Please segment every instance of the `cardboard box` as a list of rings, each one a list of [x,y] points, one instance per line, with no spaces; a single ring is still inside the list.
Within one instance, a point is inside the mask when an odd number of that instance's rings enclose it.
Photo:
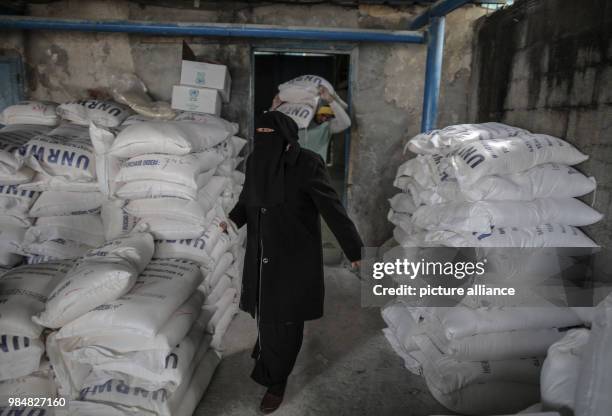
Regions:
[[[219,90],[225,102],[229,102],[231,90],[231,78],[227,67],[223,65],[186,60],[182,60],[180,84],[184,85],[214,89]]]
[[[222,102],[222,98],[220,93],[217,89],[200,88],[182,85],[173,86],[171,106],[174,109],[195,112],[207,113],[219,116],[221,112]]]

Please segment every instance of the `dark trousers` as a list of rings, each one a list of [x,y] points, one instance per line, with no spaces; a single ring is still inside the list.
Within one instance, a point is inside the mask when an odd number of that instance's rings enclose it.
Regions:
[[[255,359],[255,366],[252,372],[251,376],[254,381],[273,390],[277,390],[276,394],[282,394],[285,385],[289,376],[292,371],[302,344],[303,336],[304,322],[278,323],[267,323],[259,322],[258,327],[259,335],[251,356]]]

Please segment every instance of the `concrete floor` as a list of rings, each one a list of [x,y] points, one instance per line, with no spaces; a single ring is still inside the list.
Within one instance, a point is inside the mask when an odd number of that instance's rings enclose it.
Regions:
[[[420,416],[449,413],[431,397],[422,378],[413,375],[403,368],[402,360],[391,350],[381,331],[384,326],[379,309],[365,309],[360,306],[360,284],[358,278],[351,272],[340,267],[326,267],[326,307],[324,319],[306,323],[303,347],[288,385],[284,403],[274,415],[283,416],[333,415]],[[256,339],[255,323],[248,315],[241,313],[235,318],[226,335],[224,359],[219,366],[205,395],[194,415],[209,416],[239,416],[258,415],[257,408],[265,389],[251,380],[249,376],[253,363],[249,353]]]

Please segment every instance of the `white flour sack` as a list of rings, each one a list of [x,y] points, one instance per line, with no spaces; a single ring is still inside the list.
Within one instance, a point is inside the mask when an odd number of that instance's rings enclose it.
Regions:
[[[163,182],[155,180],[137,180],[121,184],[115,193],[116,197],[126,200],[141,199],[166,198],[178,198],[190,200],[197,200],[198,196],[198,190],[205,186],[213,175],[215,171],[211,170],[198,175],[196,179],[197,188],[170,182]]]
[[[597,247],[599,246],[576,227],[559,224],[543,224],[538,226],[526,227],[496,227],[489,232],[483,233],[463,233],[451,231],[431,231],[419,237],[421,242],[428,245],[442,245],[452,247],[556,247]]]
[[[56,239],[40,241],[35,241],[24,237],[23,250],[30,258],[57,259],[75,259],[83,255],[89,250],[93,248],[92,246],[81,244],[73,241],[61,239]]]
[[[583,353],[583,359],[577,383],[575,413],[576,415],[593,416],[607,416],[612,408],[612,364],[612,327],[612,295],[608,295],[597,307],[591,327],[590,339]]]
[[[99,192],[74,192],[52,191],[44,191],[40,195],[29,211],[30,217],[38,217],[61,216],[99,213],[103,202],[105,198],[103,194]]]
[[[315,113],[315,109],[311,106],[307,104],[283,103],[274,110],[281,112],[290,117],[294,120],[300,129],[307,128],[314,117]]]
[[[492,139],[469,143],[459,148],[451,158],[454,174],[462,187],[464,188],[474,183],[479,179],[488,175],[505,175],[524,171],[538,165],[546,163],[555,163],[569,165],[574,165],[586,161],[588,157],[577,150],[574,146],[563,140],[555,137],[541,134],[533,134],[523,133],[510,138]]]
[[[49,126],[56,126],[59,122],[59,118],[56,112],[57,104],[53,102],[45,101],[23,101],[19,103],[5,108],[2,112],[0,119],[0,121],[7,125],[22,124],[42,125]]]
[[[221,128],[231,135],[235,135],[239,130],[239,125],[236,123],[230,122],[220,117],[211,114],[188,112],[181,112],[173,119],[176,121],[189,121],[196,122],[207,125],[216,127]]]
[[[182,303],[186,301],[204,279],[197,263],[178,259],[160,259],[151,261],[128,293],[116,300],[100,306],[71,322],[60,330],[60,337],[65,337],[95,335],[103,331],[113,332],[119,336],[123,334],[143,335],[149,337],[154,337]]]
[[[192,239],[162,240],[155,241],[155,249],[154,258],[178,258],[187,259],[196,262],[205,267],[211,267],[215,264],[211,257],[211,254],[221,235],[222,231],[219,225],[220,219],[215,219],[204,233],[200,237]]]
[[[290,101],[291,99],[295,100],[301,97],[317,97],[319,94],[319,87],[325,87],[332,95],[336,95],[333,85],[325,79],[316,75],[303,75],[279,85],[279,96],[283,96],[288,99],[285,101],[294,102],[302,102],[300,101]],[[336,98],[341,105],[345,108],[348,107],[346,103],[336,96]]]
[[[469,186],[464,187],[461,191],[466,200],[474,201],[483,200],[517,200],[526,201],[538,198],[551,198],[578,197],[589,193],[595,190],[596,182],[593,177],[587,177],[573,167],[554,163],[538,165],[525,171],[504,176],[498,175],[485,176]]]
[[[0,216],[13,216],[23,224],[29,224],[29,220],[27,218],[29,214],[30,208],[40,195],[38,192],[25,190],[20,189],[17,185],[0,185]]]
[[[417,207],[411,195],[404,193],[398,193],[388,200],[391,208],[396,212],[411,214],[416,211]]]
[[[410,159],[399,166],[396,175],[396,186],[400,185],[399,179],[405,177],[410,178],[422,187],[427,188],[433,187],[446,180],[454,176],[449,158],[439,155],[417,155],[417,157]]]
[[[541,374],[541,387],[542,403],[546,409],[565,410],[569,410],[574,411],[574,397],[577,389],[578,377],[582,363],[582,358],[589,339],[589,330],[583,329],[571,330],[559,341],[550,346],[546,359],[544,362]]]
[[[129,236],[116,239],[88,252],[66,275],[49,294],[44,311],[32,319],[36,322],[48,328],[59,328],[98,306],[115,300],[129,291],[135,283],[137,277],[149,262],[153,254],[153,239],[151,235],[146,233],[135,233]]]
[[[230,138],[233,148],[233,154],[234,156],[238,156],[241,152],[248,142],[246,139],[236,136],[232,136],[231,139]]]
[[[438,153],[447,154],[467,143],[482,140],[486,140],[512,137],[522,133],[528,133],[526,130],[496,122],[490,122],[479,124],[466,124],[452,125],[441,129],[419,134],[410,140],[405,147],[404,152],[408,149],[414,153],[421,154],[434,154]]]
[[[46,134],[37,136],[28,141],[19,151],[26,158],[26,162],[30,167],[44,176],[57,177],[67,182],[94,182],[96,178],[95,162],[92,144],[87,127],[73,124],[63,124]]]
[[[564,336],[565,332],[556,328],[505,331],[479,334],[451,340],[447,339],[438,327],[431,325],[426,329],[427,335],[444,354],[457,360],[472,361],[495,360],[504,360],[523,357],[545,356],[550,345],[558,341]]]
[[[7,403],[9,398],[52,398],[56,397],[57,390],[54,385],[52,372],[47,361],[43,361],[36,371],[26,376],[8,380],[0,381],[0,409]],[[48,414],[43,412],[36,411],[32,413],[27,412],[21,413],[21,410],[9,411],[6,415],[34,415],[38,416]]]
[[[414,225],[429,230],[448,230],[462,232],[474,232],[483,233],[490,232],[493,227],[536,226],[541,224],[554,223],[565,224],[575,226],[584,226],[594,224],[604,216],[579,200],[574,198],[545,198],[528,201],[487,201],[448,203],[429,206],[421,206],[413,214]]]
[[[57,114],[64,119],[80,125],[88,125],[92,122],[105,127],[118,127],[129,115],[133,113],[127,106],[111,101],[106,101],[90,99],[88,100],[76,100],[63,103],[57,107]]]
[[[134,181],[157,181],[176,184],[198,190],[199,185],[198,180],[199,175],[215,168],[218,164],[222,162],[223,158],[217,151],[211,149],[207,151],[178,156],[159,154],[148,154],[134,157],[124,162],[120,170],[115,179],[119,183],[128,183]]]
[[[26,229],[22,227],[3,225],[0,229],[0,266],[13,266],[19,263],[22,259],[20,255],[22,252],[22,245],[23,239]]]
[[[225,129],[217,126],[188,121],[172,122],[146,122],[130,125],[119,133],[114,142],[111,149],[111,154],[117,157],[127,158],[154,153],[177,155],[183,155],[195,152],[201,152],[222,142],[232,136]]]
[[[82,363],[92,365],[93,378],[103,378],[123,380],[127,384],[134,387],[138,387],[148,390],[166,389],[170,393],[174,392],[181,383],[188,382],[192,369],[193,360],[199,348],[204,347],[203,342],[210,344],[210,335],[205,341],[205,323],[195,322],[187,334],[169,353],[164,350],[145,350],[132,352],[110,358],[102,351],[98,351],[94,348],[84,348],[71,355]],[[84,385],[90,384],[86,379]]]
[[[20,148],[26,144],[31,139],[36,136],[50,132],[52,129],[46,126],[23,124],[16,124],[3,127],[0,130],[0,172],[7,174],[15,173],[23,167],[24,160],[22,156],[19,152]]]
[[[71,215],[47,217],[41,217],[37,219],[35,226],[29,228],[24,237],[24,244],[32,244],[59,239],[71,241],[80,244],[95,247],[102,245],[105,242],[103,225],[99,215],[89,214],[82,214],[80,215]]]
[[[32,321],[31,317],[43,310],[48,295],[54,286],[66,273],[72,264],[71,262],[50,262],[34,265],[22,266],[11,270],[0,276],[0,334],[28,337],[32,339],[38,338],[42,331],[42,327]]]
[[[466,307],[458,306],[440,319],[447,339],[459,339],[478,334],[506,331],[570,327],[583,324],[581,318],[569,308],[561,307],[522,307],[510,308],[498,307],[471,309]]]
[[[205,211],[212,209],[216,202],[226,190],[231,189],[232,181],[229,177],[215,175],[211,177],[208,183],[198,191],[197,199],[199,203]]]
[[[124,208],[127,202],[120,200],[111,200],[105,202],[102,206],[100,215],[104,230],[106,240],[112,240],[130,233],[134,228],[139,220],[139,218],[133,216],[126,212]]]
[[[115,188],[115,178],[121,166],[121,159],[110,154],[110,151],[115,139],[117,131],[114,129],[103,128],[92,122],[89,125],[89,132],[91,141],[94,149],[96,174],[100,192],[106,196],[113,195]]]
[[[2,371],[0,374],[0,381],[22,377],[32,373],[39,368],[41,358],[44,351],[44,343],[38,338],[32,338],[20,336],[2,334],[0,337],[0,367]]]
[[[58,376],[58,382],[69,395],[74,397],[78,392],[78,388],[91,370],[91,365],[81,363],[89,362],[94,363],[112,362],[114,360],[123,360],[136,352],[145,352],[152,351],[161,355],[163,361],[180,342],[184,340],[198,318],[203,316],[202,310],[203,294],[197,290],[192,296],[175,311],[157,334],[153,337],[148,337],[132,333],[118,335],[111,331],[100,331],[92,336],[59,338],[60,333],[55,332],[47,338],[47,352]],[[202,325],[207,323],[203,320]]]

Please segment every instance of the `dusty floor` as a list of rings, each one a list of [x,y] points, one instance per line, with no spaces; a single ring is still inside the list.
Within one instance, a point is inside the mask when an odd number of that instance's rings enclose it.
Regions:
[[[384,325],[378,309],[365,309],[360,306],[359,292],[360,286],[358,278],[349,271],[340,267],[326,267],[326,311],[323,319],[306,324],[304,344],[288,386],[284,405],[273,415],[282,416],[334,415],[423,416],[448,413],[430,396],[422,379],[412,375],[404,369],[400,358],[396,356],[388,345],[381,331]],[[226,352],[206,394],[194,415],[209,416],[243,416],[259,414],[256,410],[264,389],[249,379],[252,363],[250,352],[256,337],[254,321],[247,315],[240,313],[233,322],[225,338]]]

